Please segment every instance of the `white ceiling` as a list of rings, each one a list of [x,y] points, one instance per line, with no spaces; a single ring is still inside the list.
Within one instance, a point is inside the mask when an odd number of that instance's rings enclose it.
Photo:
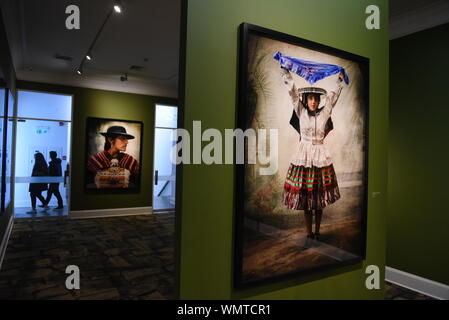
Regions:
[[[172,97],[177,97],[178,79],[178,68],[180,21],[180,8],[181,0],[123,0],[123,14],[113,14],[107,22],[92,51],[93,60],[85,64],[83,76],[79,76],[75,72],[100,28],[113,4],[113,0],[2,0],[1,4],[16,71],[18,79],[136,93]],[[80,9],[80,30],[67,30],[64,22],[68,16],[65,12],[66,7],[72,4],[78,5]],[[73,61],[66,61],[55,58],[55,54],[72,57]],[[120,76],[128,72],[128,81],[120,82]],[[141,71],[130,70],[131,65],[143,67]]]

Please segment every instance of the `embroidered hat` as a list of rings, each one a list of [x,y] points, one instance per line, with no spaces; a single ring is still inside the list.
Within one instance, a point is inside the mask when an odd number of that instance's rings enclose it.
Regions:
[[[106,137],[113,137],[122,136],[129,140],[132,139],[136,138],[135,137],[127,133],[125,128],[121,126],[112,126],[107,129],[107,132],[100,132],[100,134]]]
[[[327,93],[328,92],[324,89],[316,87],[302,87],[304,88],[299,88],[298,91],[300,94],[313,93],[322,95],[326,95]]]

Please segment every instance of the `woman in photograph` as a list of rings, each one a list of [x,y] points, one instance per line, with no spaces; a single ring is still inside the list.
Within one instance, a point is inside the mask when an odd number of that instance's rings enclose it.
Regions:
[[[125,128],[121,126],[110,126],[106,132],[99,133],[105,137],[104,149],[103,151],[92,156],[88,159],[87,168],[96,178],[97,188],[104,187],[128,187],[128,177],[121,173],[120,171],[128,170],[130,175],[129,181],[134,182],[138,175],[140,170],[140,166],[137,160],[133,157],[125,152],[129,141],[135,138],[134,136],[127,133]]]
[[[323,142],[333,125],[330,117],[342,90],[342,84],[345,76],[344,71],[340,71],[337,80],[337,88],[328,94],[324,89],[316,87],[307,87],[296,89],[292,76],[288,70],[281,67],[281,75],[290,95],[294,111],[290,122],[300,135],[299,148],[292,157],[284,185],[283,196],[283,202],[291,210],[304,210],[307,233],[307,238],[319,239],[322,214],[325,207],[337,201],[340,197],[338,185],[331,157]],[[315,232],[312,231],[313,215],[315,213]],[[323,96],[325,99],[324,106],[319,107]]]
[[[49,188],[46,183],[29,183],[29,189],[32,207],[32,209],[29,213],[36,212],[36,205],[37,197],[41,201],[42,205],[40,206],[45,207],[46,203],[45,199],[41,193]],[[48,176],[48,166],[44,157],[42,153],[38,152],[34,156],[35,162],[32,171],[32,177],[44,176]]]

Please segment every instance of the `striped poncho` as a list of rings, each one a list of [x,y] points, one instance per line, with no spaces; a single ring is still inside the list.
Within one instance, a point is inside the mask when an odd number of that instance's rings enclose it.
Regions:
[[[108,151],[103,151],[99,153],[91,156],[88,160],[87,166],[88,170],[94,174],[96,174],[98,171],[107,169],[111,167],[111,161],[113,158]],[[140,170],[140,166],[137,160],[130,155],[123,153],[119,153],[117,158],[119,167],[129,170],[131,174],[138,174]]]

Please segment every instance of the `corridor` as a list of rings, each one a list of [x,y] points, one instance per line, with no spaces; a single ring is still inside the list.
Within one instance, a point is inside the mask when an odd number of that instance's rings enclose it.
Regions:
[[[174,214],[154,214],[149,215],[93,219],[73,220],[63,217],[30,220],[22,219],[15,220],[0,274],[0,299],[120,299],[144,300],[174,299]],[[77,265],[80,270],[80,289],[71,291],[65,289],[65,282],[68,275],[64,271],[68,265]]]

